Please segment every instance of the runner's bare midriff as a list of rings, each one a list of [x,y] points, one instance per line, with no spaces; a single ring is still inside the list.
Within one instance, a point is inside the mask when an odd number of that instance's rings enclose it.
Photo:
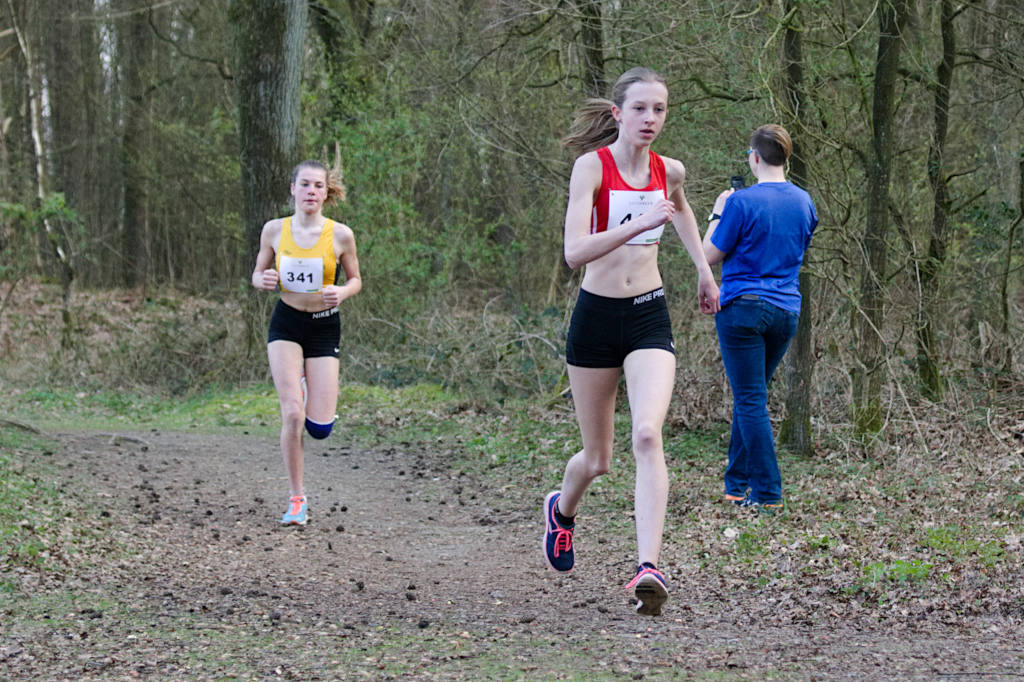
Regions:
[[[662,287],[662,280],[657,265],[658,246],[654,245],[622,245],[605,255],[587,264],[581,287],[592,294],[613,298],[628,298]]]
[[[284,291],[281,294],[281,299],[284,303],[293,308],[304,312],[313,313],[327,310],[330,306],[326,306],[320,292],[309,293],[300,293]]]

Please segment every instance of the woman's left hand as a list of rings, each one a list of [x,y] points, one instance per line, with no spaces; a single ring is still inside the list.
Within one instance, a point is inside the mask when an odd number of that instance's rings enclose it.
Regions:
[[[323,287],[322,294],[322,299],[327,306],[332,307],[338,306],[343,299],[341,287],[334,285],[328,285]]]
[[[698,302],[700,312],[706,315],[712,315],[720,311],[721,307],[719,298],[720,296],[719,288],[713,276],[709,271],[707,276],[701,276],[698,280]]]
[[[722,214],[726,201],[735,191],[732,187],[719,194],[714,203],[713,213],[720,215]]]

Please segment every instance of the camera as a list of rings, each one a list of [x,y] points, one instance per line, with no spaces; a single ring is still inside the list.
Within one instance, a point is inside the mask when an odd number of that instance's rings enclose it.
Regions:
[[[745,176],[743,175],[732,175],[730,178],[730,185],[732,189],[737,190],[742,189],[746,187]]]

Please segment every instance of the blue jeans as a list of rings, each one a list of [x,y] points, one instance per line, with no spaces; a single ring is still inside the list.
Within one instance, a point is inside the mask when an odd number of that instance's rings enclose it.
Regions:
[[[733,300],[714,316],[723,362],[731,387],[734,401],[727,467],[724,476],[725,494],[741,497],[749,491],[750,501],[760,503],[774,503],[782,501],[782,488],[767,405],[767,386],[797,329],[798,315],[762,300],[742,297]]]

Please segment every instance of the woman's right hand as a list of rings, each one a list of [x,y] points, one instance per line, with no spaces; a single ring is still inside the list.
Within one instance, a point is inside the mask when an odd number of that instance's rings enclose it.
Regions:
[[[267,269],[262,272],[261,285],[261,289],[269,291],[275,290],[278,285],[279,277],[278,272],[274,269]]]
[[[645,226],[638,233],[661,226],[671,221],[676,211],[675,203],[665,197],[656,202],[653,207],[639,217],[639,222]]]

